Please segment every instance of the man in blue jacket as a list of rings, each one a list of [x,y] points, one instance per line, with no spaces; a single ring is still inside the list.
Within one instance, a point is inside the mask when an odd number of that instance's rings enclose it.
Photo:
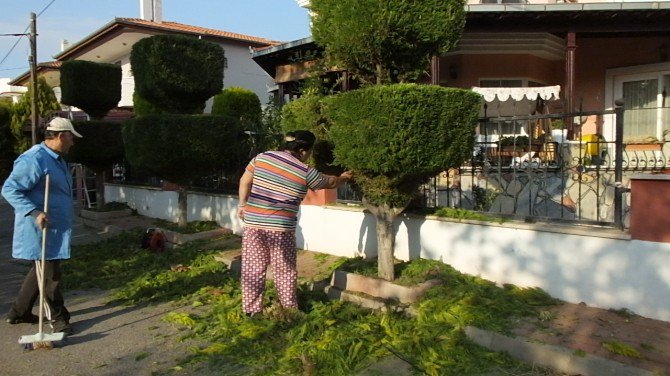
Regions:
[[[53,322],[54,332],[73,333],[69,321],[70,315],[65,306],[60,287],[61,277],[60,260],[70,259],[70,243],[73,218],[72,177],[64,157],[74,143],[74,137],[80,137],[69,120],[57,117],[50,121],[44,133],[45,141],[31,148],[19,156],[15,162],[11,173],[2,188],[2,195],[15,209],[15,219],[13,239],[13,257],[17,259],[30,260],[39,260],[41,256],[42,228],[47,227],[46,260],[44,273],[45,283],[45,297]],[[6,319],[9,324],[28,323],[36,323],[39,318],[32,313],[32,308],[39,295],[35,265],[25,278],[18,295]],[[44,214],[45,186],[45,177],[48,172],[50,176],[48,211]]]

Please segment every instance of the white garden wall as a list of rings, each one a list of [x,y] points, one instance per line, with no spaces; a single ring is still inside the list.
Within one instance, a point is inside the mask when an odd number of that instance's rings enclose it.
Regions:
[[[603,308],[627,308],[643,316],[670,321],[670,244],[632,240],[626,235],[616,231],[572,226],[508,223],[502,224],[475,222],[461,223],[443,219],[404,216],[397,221],[396,257],[405,260],[419,257],[441,260],[461,271],[497,282],[542,288],[553,296],[574,303],[580,302]],[[299,248],[347,257],[362,256],[370,257],[376,254],[376,231],[373,216],[358,209],[334,207],[302,206],[296,237]],[[117,185],[107,185],[105,191],[107,201],[125,202],[143,215],[174,221],[177,217],[177,193],[156,189]],[[240,234],[243,227],[236,215],[237,196],[190,193],[188,220],[214,220]]]

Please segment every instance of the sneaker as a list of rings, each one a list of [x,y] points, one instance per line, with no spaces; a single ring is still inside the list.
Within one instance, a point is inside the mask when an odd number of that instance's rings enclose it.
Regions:
[[[39,322],[39,318],[38,316],[31,313],[30,314],[16,317],[12,317],[11,315],[8,315],[5,321],[9,324],[13,325],[16,324],[27,323],[34,324]]]
[[[75,332],[73,328],[68,321],[62,320],[56,320],[52,325],[53,329],[53,333],[63,332],[66,335],[71,335]]]

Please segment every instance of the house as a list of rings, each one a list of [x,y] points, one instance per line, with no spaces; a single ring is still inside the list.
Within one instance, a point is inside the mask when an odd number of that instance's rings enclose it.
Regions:
[[[12,103],[17,103],[19,99],[27,90],[27,88],[22,86],[15,86],[10,84],[11,79],[7,78],[0,78],[0,98],[9,98]]]
[[[162,20],[162,6],[160,0],[140,0],[141,18],[116,18],[76,43],[63,43],[61,52],[55,56],[57,61],[38,65],[38,74],[45,76],[53,87],[57,88],[60,84],[58,68],[63,61],[72,60],[86,60],[95,62],[116,64],[122,66],[122,96],[118,106],[130,108],[133,104],[134,80],[130,63],[130,55],[133,45],[141,39],[155,35],[168,34],[176,34],[190,36],[216,43],[225,49],[226,63],[224,74],[224,87],[240,86],[255,91],[262,103],[266,101],[268,94],[268,87],[272,85],[272,79],[250,59],[250,49],[276,45],[278,42],[263,38]],[[27,85],[31,74],[27,72],[11,81],[12,85]],[[208,102],[207,112],[212,105]]]
[[[462,38],[454,50],[433,60],[427,82],[447,86],[464,88],[481,87],[528,87],[561,85],[560,99],[552,110],[557,112],[594,111],[613,109],[615,99],[624,98],[626,113],[624,139],[656,138],[662,139],[664,130],[670,128],[670,111],[668,107],[670,79],[670,2],[586,2],[552,3],[544,1],[515,2],[483,0],[479,3],[469,2],[466,6],[466,24]],[[252,58],[275,79],[278,93],[287,99],[299,95],[297,82],[304,78],[310,65],[310,56],[318,56],[322,50],[309,37],[300,40],[256,51]],[[581,120],[582,132],[602,134],[607,140],[614,140],[614,122],[612,116],[592,116]],[[347,72],[332,72],[344,77]],[[307,1],[299,1],[301,5],[308,6]],[[567,130],[574,137],[574,128]]]

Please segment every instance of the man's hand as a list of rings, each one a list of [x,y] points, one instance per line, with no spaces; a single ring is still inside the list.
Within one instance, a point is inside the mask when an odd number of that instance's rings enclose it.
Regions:
[[[38,211],[36,215],[34,215],[35,219],[35,223],[39,228],[43,230],[47,227],[48,221],[47,214],[43,212],[39,211]]]

